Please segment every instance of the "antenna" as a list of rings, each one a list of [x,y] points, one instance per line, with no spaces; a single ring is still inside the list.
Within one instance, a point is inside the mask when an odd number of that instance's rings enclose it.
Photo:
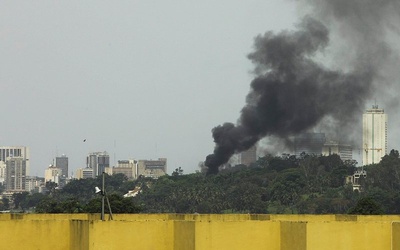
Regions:
[[[116,141],[114,138],[114,167],[116,167]]]

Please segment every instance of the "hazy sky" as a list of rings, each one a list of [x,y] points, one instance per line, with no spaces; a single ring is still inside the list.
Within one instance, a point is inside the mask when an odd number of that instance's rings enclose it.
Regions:
[[[226,121],[235,122],[244,103],[252,77],[250,73],[253,67],[246,57],[251,51],[254,37],[269,30],[280,30],[292,27],[297,18],[296,7],[293,3],[276,0],[171,1],[0,1],[0,72],[2,119],[0,142],[1,146],[27,145],[31,150],[31,175],[44,176],[44,171],[56,155],[66,154],[69,158],[70,172],[85,166],[85,156],[92,151],[108,151],[112,162],[121,159],[155,159],[159,157],[168,157],[168,173],[180,165],[187,173],[196,171],[199,162],[204,160],[206,155],[212,152],[214,145],[211,135],[211,128]]]
[[[267,0],[193,1],[189,0],[147,1],[73,1],[19,1],[0,1],[0,79],[1,89],[0,104],[2,117],[0,137],[0,146],[29,146],[31,150],[31,175],[44,176],[44,171],[56,155],[66,154],[69,158],[70,172],[85,166],[85,158],[89,152],[106,151],[110,154],[112,166],[117,160],[168,158],[168,173],[181,166],[187,174],[198,169],[198,163],[213,151],[214,145],[211,133],[212,128],[225,122],[236,122],[249,90],[253,66],[246,57],[252,50],[254,36],[271,30],[278,32],[284,29],[292,29],[300,17],[297,1]],[[398,133],[390,131],[391,127],[397,128],[393,122],[395,115],[389,113],[389,135]],[[394,138],[389,144],[389,148],[399,147]]]

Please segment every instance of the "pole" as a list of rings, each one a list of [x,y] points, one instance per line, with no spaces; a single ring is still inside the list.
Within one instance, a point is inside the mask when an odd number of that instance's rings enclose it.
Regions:
[[[102,203],[101,218],[102,221],[105,221],[104,208],[105,210],[105,172],[103,172],[102,175]]]

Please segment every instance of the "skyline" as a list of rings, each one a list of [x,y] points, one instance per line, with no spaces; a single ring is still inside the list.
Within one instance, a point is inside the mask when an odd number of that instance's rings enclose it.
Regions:
[[[304,3],[309,1],[252,0],[248,1],[191,2],[175,0],[167,3],[151,1],[108,2],[100,1],[46,1],[21,3],[13,1],[0,3],[0,80],[3,95],[0,101],[3,119],[0,137],[0,145],[21,145],[31,147],[31,175],[41,175],[56,156],[66,154],[69,159],[70,172],[85,166],[86,157],[90,152],[107,151],[113,163],[120,159],[156,159],[162,157],[168,158],[168,173],[181,166],[187,174],[198,170],[198,163],[214,150],[211,128],[226,121],[236,123],[249,91],[254,68],[247,56],[254,46],[254,38],[269,31],[293,30],[301,17],[310,10]],[[378,91],[373,97],[389,116],[389,148],[399,148],[400,133],[396,125],[399,121],[397,100],[392,98],[399,90],[397,74],[398,60],[391,58],[393,63],[384,82],[392,79],[393,83],[389,91]],[[344,55],[337,52],[334,38],[332,44],[326,51],[327,58],[323,58],[327,64],[335,64],[335,59]],[[398,35],[391,34],[389,38],[395,49],[394,58],[398,53]],[[359,140],[362,129],[360,112],[359,121]],[[367,100],[364,110],[369,107],[373,100]]]

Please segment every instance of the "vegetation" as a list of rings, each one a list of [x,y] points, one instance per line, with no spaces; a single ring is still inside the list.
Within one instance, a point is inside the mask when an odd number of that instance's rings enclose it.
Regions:
[[[114,213],[248,213],[297,213],[320,214],[332,213],[369,214],[400,214],[400,159],[398,151],[392,150],[389,155],[384,156],[379,164],[365,166],[368,176],[364,179],[359,179],[362,186],[362,192],[354,191],[351,184],[345,184],[345,177],[353,174],[356,169],[356,161],[349,161],[343,162],[337,155],[325,156],[317,156],[303,155],[299,158],[287,155],[280,157],[269,155],[259,158],[257,162],[249,167],[239,165],[222,169],[217,175],[207,175],[203,173],[190,174],[184,175],[182,168],[177,168],[171,176],[164,176],[156,180],[142,177],[134,181],[128,181],[122,173],[111,176],[106,175],[106,190]],[[7,199],[0,200],[0,206],[3,210],[11,208],[25,211],[29,210],[40,213],[97,213],[101,211],[101,195],[94,194],[94,186],[101,186],[101,176],[94,179],[73,180],[60,190],[52,183],[48,183],[48,194],[30,194],[26,192],[12,195],[13,204]],[[135,188],[140,186],[141,192],[135,197],[126,198],[122,196]]]

